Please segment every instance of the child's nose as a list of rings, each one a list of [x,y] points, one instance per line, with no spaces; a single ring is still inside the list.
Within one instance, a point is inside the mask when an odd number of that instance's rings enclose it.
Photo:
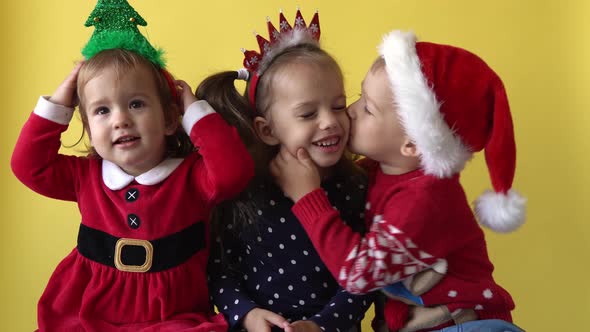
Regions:
[[[352,119],[355,119],[356,115],[356,108],[358,108],[358,101],[353,103],[348,107],[347,112],[348,116]]]
[[[113,111],[113,124],[114,128],[118,129],[122,128],[126,128],[130,126],[131,122],[128,112],[116,110],[117,111]]]
[[[328,129],[333,127],[336,126],[337,122],[336,114],[334,111],[330,110],[326,110],[320,114],[320,129]]]

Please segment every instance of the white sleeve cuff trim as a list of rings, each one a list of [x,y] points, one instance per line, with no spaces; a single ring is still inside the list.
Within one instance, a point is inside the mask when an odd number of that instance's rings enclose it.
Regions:
[[[68,125],[73,117],[74,109],[66,106],[56,104],[49,101],[49,97],[45,96],[41,96],[38,101],[36,106],[34,110],[34,113],[41,117],[54,122],[64,125]]]
[[[193,126],[200,120],[206,116],[210,114],[216,113],[214,109],[204,100],[200,100],[191,104],[187,109],[183,117],[182,123],[186,133],[190,135]]]

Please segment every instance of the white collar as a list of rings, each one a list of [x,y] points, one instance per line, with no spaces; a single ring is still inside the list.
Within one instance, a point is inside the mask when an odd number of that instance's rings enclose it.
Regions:
[[[134,180],[143,185],[154,185],[164,180],[182,163],[183,159],[181,158],[170,158],[163,161],[155,167],[146,172],[135,177],[125,172],[118,166],[110,161],[104,160],[102,162],[102,175],[103,181],[108,188],[112,190],[119,190],[130,184]]]

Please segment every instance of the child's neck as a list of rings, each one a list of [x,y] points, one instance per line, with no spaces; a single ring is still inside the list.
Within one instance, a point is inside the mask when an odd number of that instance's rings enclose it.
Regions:
[[[411,172],[420,169],[420,162],[419,158],[415,157],[409,158],[403,158],[403,160],[397,160],[396,162],[392,162],[380,161],[380,168],[384,174],[393,175],[399,175]]]

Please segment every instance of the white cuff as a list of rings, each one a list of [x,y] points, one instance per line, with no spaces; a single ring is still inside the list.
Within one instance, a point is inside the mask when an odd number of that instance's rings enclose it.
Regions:
[[[207,101],[203,100],[198,100],[190,105],[186,110],[182,120],[182,124],[184,129],[186,133],[190,135],[193,126],[200,120],[206,116],[210,114],[216,113],[214,109],[209,105]]]
[[[41,117],[54,122],[64,125],[68,125],[72,118],[74,112],[74,108],[72,108],[50,102],[48,96],[41,96],[38,101],[36,106],[34,110],[34,113]]]

